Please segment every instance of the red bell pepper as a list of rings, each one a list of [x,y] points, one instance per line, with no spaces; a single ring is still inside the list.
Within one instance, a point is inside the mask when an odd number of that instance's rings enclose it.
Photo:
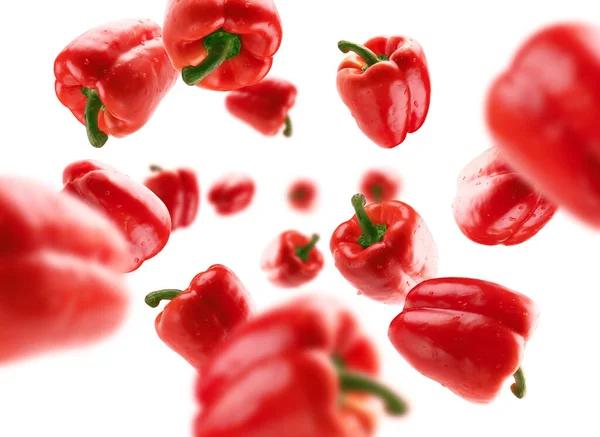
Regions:
[[[151,166],[151,170],[155,172],[154,174],[145,180],[144,185],[157,195],[166,206],[168,208],[171,219],[171,230],[189,227],[194,221],[198,212],[200,201],[200,193],[198,181],[196,174],[193,170],[186,168],[182,168],[174,170],[165,170],[157,166]]]
[[[270,281],[277,286],[284,288],[291,288],[298,287],[315,279],[323,268],[324,260],[321,251],[316,248],[316,244],[320,238],[316,233],[310,238],[296,231],[290,230],[282,233],[267,247],[263,255],[262,262],[262,268],[267,274]]]
[[[242,211],[248,207],[254,198],[255,190],[255,186],[254,181],[247,176],[241,175],[228,174],[213,184],[208,193],[208,200],[215,208],[217,213],[221,215],[231,215]]]
[[[464,235],[476,243],[487,245],[516,245],[528,240],[536,234],[546,225],[556,212],[556,206],[522,179],[506,162],[499,149],[491,148],[470,162],[458,177],[458,192],[453,205],[454,217]]]
[[[404,414],[407,409],[405,402],[388,389],[374,380],[379,368],[379,360],[374,346],[361,330],[354,316],[329,299],[313,296],[297,299],[255,317],[237,329],[208,361],[197,386],[197,398],[203,407],[196,420],[194,437],[305,437],[343,437],[370,436],[374,434],[375,418],[355,414],[362,405],[368,405],[375,395],[384,401],[390,414]]]
[[[135,20],[131,19],[112,23],[97,27],[81,35],[67,46],[56,58],[54,66],[56,95],[62,104],[71,110],[77,119],[86,126],[89,141],[95,147],[101,147],[106,143],[109,134],[115,137],[124,137],[135,132],[145,125],[155,111],[157,107],[176,81],[177,73],[171,65],[162,41],[160,26],[149,20]]]
[[[174,67],[182,73],[182,78],[186,84],[214,90],[226,91],[245,87],[258,82],[266,76],[272,66],[272,58],[278,50],[282,40],[282,26],[277,10],[272,0],[169,0],[165,18],[163,35],[165,46]]]
[[[494,283],[470,278],[438,278],[423,282],[415,287],[407,296],[404,310],[390,324],[389,337],[396,350],[420,373],[440,383],[468,401],[476,403],[489,403],[498,395],[505,381],[514,375],[516,382],[510,387],[516,397],[521,398],[525,395],[525,381],[523,372],[520,367],[526,343],[535,330],[538,314],[535,304],[525,296]]]
[[[70,196],[59,195],[41,184],[24,179],[0,176],[0,365],[12,361],[100,340],[115,331],[123,322],[127,312],[128,298],[121,273],[128,263],[127,243],[116,227],[100,214]]]
[[[230,92],[225,99],[226,108],[233,116],[243,121],[265,136],[275,136],[280,132],[285,124],[284,135],[289,138],[292,134],[292,124],[288,113],[296,101],[297,89],[292,83],[279,79],[267,78],[254,85]]]
[[[400,191],[401,183],[400,177],[393,170],[373,169],[365,173],[361,180],[359,189],[365,196],[368,202],[373,202],[378,203],[385,202],[396,199]]]
[[[399,201],[392,201],[379,204],[371,204],[365,207],[365,198],[361,193],[352,197],[352,204],[356,212],[352,219],[340,225],[334,232],[330,241],[330,247],[336,266],[344,278],[358,289],[360,293],[374,300],[391,304],[401,304],[409,290],[422,281],[435,276],[437,269],[437,249],[431,234],[420,215],[409,205]]]
[[[143,262],[157,255],[165,246],[170,236],[171,226],[169,211],[160,199],[142,184],[132,179],[109,166],[96,161],[88,160],[74,162],[66,167],[63,173],[64,191],[77,196],[91,206],[105,213],[122,231],[129,242],[130,259],[125,272],[130,272],[139,268]]]
[[[314,182],[306,179],[301,179],[294,182],[288,189],[288,201],[291,207],[296,210],[302,212],[309,212],[313,210],[316,204],[317,198],[317,188]]]
[[[502,149],[510,165],[515,167],[528,182],[548,196],[551,200],[592,226],[600,228],[600,122],[600,86],[598,80],[600,76],[600,27],[573,23],[561,23],[545,28],[531,36],[516,53],[509,68],[494,81],[488,93],[486,107],[487,125],[496,145]]]
[[[343,61],[338,68],[337,81],[338,92],[345,105],[349,108],[359,127],[365,135],[382,148],[392,148],[401,144],[408,134],[416,131],[423,125],[429,109],[431,88],[426,57],[421,46],[413,39],[402,36],[395,36],[390,38],[376,37],[366,42],[364,46],[344,41],[338,43],[339,48],[343,53],[355,52]]]
[[[245,287],[234,273],[223,265],[213,265],[206,271],[195,276],[186,290],[168,289],[152,292],[146,296],[145,301],[149,306],[156,308],[162,300],[171,300],[156,318],[155,327],[158,335],[164,343],[188,361],[198,372],[214,351],[228,336],[231,330],[248,319],[252,309],[251,298]]]

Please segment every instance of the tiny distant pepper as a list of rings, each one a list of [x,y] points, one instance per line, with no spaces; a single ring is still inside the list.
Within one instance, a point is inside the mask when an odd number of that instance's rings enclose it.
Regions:
[[[240,212],[247,208],[252,202],[255,192],[255,186],[254,181],[247,176],[243,175],[238,175],[230,174],[225,176],[213,184],[208,193],[208,200],[215,208],[217,213],[221,215],[232,215]]]
[[[322,253],[316,246],[319,237],[316,233],[310,238],[296,231],[290,230],[282,233],[266,248],[262,258],[262,268],[268,275],[269,280],[274,284],[283,288],[289,288],[298,287],[315,279],[323,267],[324,261]]]
[[[391,201],[379,204],[372,204],[365,206],[365,197],[361,194],[357,194],[351,198],[356,213],[354,217],[341,225],[334,231],[330,241],[330,248],[336,266],[344,278],[358,289],[360,293],[376,301],[392,304],[402,304],[408,291],[420,282],[435,276],[437,269],[437,249],[431,234],[420,215],[409,205],[399,201]]]
[[[255,317],[235,330],[222,346],[208,361],[197,386],[197,398],[203,407],[195,422],[194,437],[359,437],[369,437],[375,434],[376,418],[371,416],[362,408],[376,397],[384,401],[388,414],[401,415],[407,411],[407,405],[399,396],[375,380],[379,370],[379,359],[375,347],[361,329],[353,314],[342,308],[333,300],[318,296],[310,296],[294,300]],[[237,420],[231,420],[233,414]]]
[[[149,20],[124,20],[97,27],[83,34],[68,45],[56,58],[54,66],[56,95],[63,105],[69,108],[78,120],[86,126],[89,141],[95,147],[103,147],[109,136],[124,137],[137,131],[147,123],[161,101],[176,82],[177,73],[171,65],[162,41],[160,26]]]
[[[172,231],[181,228],[189,227],[194,221],[198,212],[200,201],[200,193],[198,181],[196,174],[193,170],[186,168],[182,168],[174,170],[165,170],[157,166],[151,166],[151,170],[155,173],[145,180],[144,185],[157,195],[167,207],[170,214]]]
[[[122,231],[129,242],[130,258],[128,267],[125,271],[130,272],[139,268],[143,262],[155,256],[164,248],[170,236],[171,228],[171,222],[168,209],[158,197],[142,184],[132,179],[115,169],[99,162],[90,160],[84,160],[75,162],[66,167],[63,173],[64,192],[77,196],[91,206],[105,213]]]
[[[102,215],[71,196],[61,195],[42,185],[25,179],[0,176],[0,365],[61,349],[98,341],[112,333],[123,323],[127,312],[128,299],[122,273],[128,263],[127,242],[116,227]]]
[[[526,343],[534,332],[538,318],[537,306],[527,297],[497,284],[476,279],[462,278],[439,278],[422,282],[409,292],[404,309],[390,324],[389,337],[396,350],[420,373],[440,383],[461,397],[473,403],[489,403],[498,395],[506,380],[514,376],[515,382],[510,388],[518,398],[524,397],[526,388],[524,374],[520,367]]]
[[[189,362],[198,372],[214,351],[227,337],[232,329],[246,321],[251,314],[252,307],[250,295],[236,275],[226,267],[221,265],[213,265],[206,271],[195,276],[186,290],[166,289],[153,292],[146,296],[145,301],[149,306],[156,308],[162,300],[171,300],[157,317],[155,323],[156,331],[163,342]]]
[[[365,173],[360,183],[360,192],[363,193],[368,201],[378,203],[385,202],[396,199],[399,193],[401,181],[399,176],[394,172],[390,170],[378,169],[373,169]]]
[[[288,201],[291,207],[296,210],[302,212],[309,212],[314,209],[317,199],[317,187],[315,183],[307,179],[300,179],[296,181],[289,187],[287,195]]]
[[[227,96],[225,102],[227,110],[234,116],[243,121],[264,135],[269,136],[274,136],[281,132],[284,125],[283,135],[289,138],[292,134],[292,124],[289,112],[296,100],[297,90],[295,86],[289,82],[279,79],[267,78],[254,85],[230,92]]]
[[[486,245],[516,245],[528,240],[540,231],[555,214],[557,207],[522,179],[506,162],[497,148],[491,148],[470,162],[458,177],[458,192],[453,205],[454,217],[464,235],[475,242]]]
[[[427,62],[423,49],[414,39],[402,36],[394,36],[390,38],[376,37],[366,42],[364,46],[346,41],[339,41],[338,46],[343,53],[354,52],[339,65],[337,76],[337,89],[342,100],[351,112],[359,127],[365,135],[382,148],[393,148],[402,143],[408,134],[417,131],[424,123],[429,109],[431,88]]]
[[[266,76],[272,66],[272,58],[278,50],[282,39],[282,27],[278,12],[272,0],[169,0],[165,17],[163,36],[166,49],[173,66],[182,73],[182,77],[185,83],[213,90],[226,91],[242,88],[257,83]]]

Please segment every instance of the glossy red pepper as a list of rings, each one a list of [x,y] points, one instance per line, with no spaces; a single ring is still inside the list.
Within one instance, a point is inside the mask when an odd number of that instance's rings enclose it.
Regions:
[[[287,195],[288,201],[291,207],[296,210],[302,212],[310,212],[315,208],[317,200],[317,187],[315,183],[307,179],[300,179],[296,181],[289,187]]]
[[[363,46],[345,41],[340,41],[338,47],[343,53],[355,52],[343,61],[338,68],[337,81],[338,92],[345,105],[349,108],[359,127],[365,135],[382,148],[393,148],[402,143],[408,134],[416,131],[423,125],[429,109],[431,88],[427,62],[422,47],[413,39],[402,36],[394,36],[390,38],[376,37],[371,39]]]
[[[122,231],[129,242],[130,259],[127,268],[123,271],[130,272],[139,268],[143,262],[157,255],[165,246],[170,236],[171,226],[169,211],[160,199],[142,184],[132,179],[115,169],[99,162],[90,160],[84,160],[75,162],[66,167],[63,173],[64,192],[77,196],[91,206],[105,213]]]
[[[246,123],[262,134],[268,136],[274,136],[281,132],[284,125],[283,135],[289,138],[292,134],[292,123],[288,113],[295,103],[297,92],[296,87],[291,83],[281,79],[267,78],[254,85],[230,92],[225,99],[226,108],[232,115]]]
[[[365,206],[364,195],[358,194],[352,197],[352,204],[357,214],[334,231],[330,241],[330,248],[336,266],[342,275],[362,294],[374,300],[391,304],[399,304],[403,302],[408,291],[420,282],[435,276],[437,269],[437,249],[431,234],[420,215],[411,206],[399,201],[392,201],[380,204],[372,204]]]
[[[521,398],[525,395],[525,379],[520,367],[526,343],[535,330],[538,314],[535,304],[525,296],[494,283],[470,278],[438,278],[423,282],[415,287],[407,296],[404,310],[390,324],[389,337],[396,350],[420,373],[440,383],[466,400],[476,403],[489,403],[498,395],[507,379],[514,375],[516,382],[510,387],[516,397]]]
[[[502,149],[508,161],[528,182],[541,191],[559,206],[565,208],[591,226],[600,227],[600,125],[600,85],[598,81],[600,74],[600,28],[592,25],[572,23],[561,23],[543,29],[531,36],[516,53],[509,68],[496,79],[489,90],[486,107],[487,125],[496,145]]]
[[[165,46],[174,67],[181,72],[184,83],[214,90],[227,91],[248,86],[258,82],[266,76],[272,66],[272,58],[278,50],[282,40],[282,27],[277,10],[272,0],[169,0],[167,7],[163,35]]]
[[[406,404],[395,394],[372,379],[378,373],[379,361],[374,346],[361,330],[354,316],[342,308],[333,300],[318,296],[296,299],[253,318],[234,332],[204,367],[202,376],[197,387],[197,397],[203,408],[196,419],[194,437],[359,437],[365,437],[374,435],[375,418],[367,414],[357,414],[361,406],[368,406],[374,395],[385,401],[389,414],[403,414],[407,409]]]
[[[155,111],[157,107],[176,81],[177,73],[171,65],[162,41],[160,26],[149,20],[124,20],[97,27],[81,35],[67,46],[56,58],[54,66],[56,95],[63,105],[69,108],[78,120],[86,126],[89,141],[95,147],[103,147],[109,136],[124,137],[135,132],[145,125]]]
[[[378,203],[385,202],[396,199],[400,191],[401,184],[401,180],[398,174],[392,170],[382,169],[372,169],[365,173],[361,180],[359,189],[365,196],[368,202],[373,202]]]
[[[555,214],[557,208],[545,197],[530,186],[506,162],[497,148],[491,148],[470,162],[461,173],[458,180],[458,192],[453,204],[454,217],[461,231],[474,242],[486,245],[516,245],[528,240],[540,231]]]
[[[43,185],[24,179],[0,176],[0,365],[16,360],[97,341],[114,332],[123,322],[127,311],[128,299],[122,273],[128,262],[127,243],[116,227],[100,214],[70,196],[59,195]]]
[[[316,233],[312,237],[308,237],[294,230],[290,230],[282,233],[267,247],[263,255],[261,263],[262,268],[267,274],[270,281],[277,286],[284,288],[292,288],[301,286],[315,279],[322,269],[324,262],[323,256],[320,250],[316,247],[319,237]]]
[[[208,193],[208,200],[215,208],[217,213],[221,215],[230,215],[238,213],[246,209],[251,203],[254,197],[255,191],[255,186],[254,181],[245,175],[228,174],[213,184]]]
[[[206,271],[195,276],[186,290],[168,289],[152,292],[146,296],[145,301],[149,306],[156,308],[162,300],[171,300],[157,317],[155,323],[156,331],[163,342],[189,362],[198,372],[218,346],[227,338],[232,329],[246,321],[251,314],[252,306],[250,295],[237,276],[225,266],[213,265]]]
[[[155,173],[144,181],[144,185],[158,196],[168,209],[171,219],[171,230],[189,227],[194,221],[198,212],[200,201],[200,191],[198,181],[196,174],[193,170],[186,168],[182,168],[174,170],[165,170],[157,166],[151,166],[151,170]]]

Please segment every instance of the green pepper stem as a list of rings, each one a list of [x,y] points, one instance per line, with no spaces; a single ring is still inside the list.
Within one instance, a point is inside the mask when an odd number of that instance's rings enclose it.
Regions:
[[[314,248],[319,239],[320,238],[318,234],[314,234],[311,239],[309,243],[307,245],[303,246],[296,247],[296,251],[295,249],[296,254],[303,262],[307,262],[309,258],[310,251]]]
[[[369,67],[377,63],[382,61],[373,51],[366,47],[362,45],[343,40],[338,42],[338,47],[343,53],[347,53],[351,51],[355,53],[361,57]]]
[[[285,119],[285,130],[283,131],[283,135],[288,138],[292,136],[292,123],[290,118],[288,114]]]
[[[408,406],[407,402],[389,388],[375,380],[368,375],[356,372],[349,371],[338,366],[337,370],[339,377],[340,385],[342,392],[355,392],[368,393],[377,396],[384,401],[388,414],[399,416],[408,413]]]
[[[83,87],[82,90],[82,94],[86,96],[87,100],[84,112],[84,117],[88,138],[91,145],[97,148],[102,148],[108,139],[108,136],[105,132],[101,131],[98,125],[98,119],[99,113],[103,108],[103,104],[97,91]]]
[[[510,387],[512,392],[518,399],[522,399],[526,393],[526,381],[525,376],[523,370],[519,367],[514,375],[515,381]]]
[[[241,41],[238,35],[219,30],[204,38],[204,44],[206,49],[207,55],[203,61],[198,66],[187,66],[182,69],[182,77],[184,82],[188,85],[193,86],[197,84],[220,67],[226,60],[239,55],[241,48]]]
[[[155,308],[159,305],[162,300],[171,300],[180,295],[184,291],[177,289],[163,289],[159,290],[149,293],[145,298],[145,303],[151,307]]]
[[[381,203],[382,196],[383,192],[381,185],[374,185],[371,190],[375,203]]]
[[[364,248],[366,248],[375,243],[382,241],[386,231],[386,225],[374,225],[364,208],[366,201],[364,194],[355,194],[352,198],[352,205],[353,205],[358,223],[362,231],[362,234],[358,241]]]
[[[153,164],[149,166],[150,171],[155,172],[159,172],[163,170],[163,167],[162,167],[158,165]]]

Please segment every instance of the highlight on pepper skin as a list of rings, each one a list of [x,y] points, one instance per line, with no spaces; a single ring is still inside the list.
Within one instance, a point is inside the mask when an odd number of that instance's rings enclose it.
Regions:
[[[217,214],[225,216],[233,215],[241,212],[250,206],[255,194],[256,188],[254,181],[249,176],[242,174],[235,174],[231,173],[224,176],[214,183],[211,187],[208,193],[208,202],[213,205]]]
[[[359,186],[359,192],[364,194],[368,202],[381,203],[397,199],[401,189],[401,177],[395,170],[381,168],[383,169],[372,169],[367,171],[362,177]]]
[[[287,200],[292,209],[299,212],[306,213],[314,211],[316,207],[318,199],[318,189],[316,184],[314,181],[307,179],[298,179],[290,185],[287,191]]]

